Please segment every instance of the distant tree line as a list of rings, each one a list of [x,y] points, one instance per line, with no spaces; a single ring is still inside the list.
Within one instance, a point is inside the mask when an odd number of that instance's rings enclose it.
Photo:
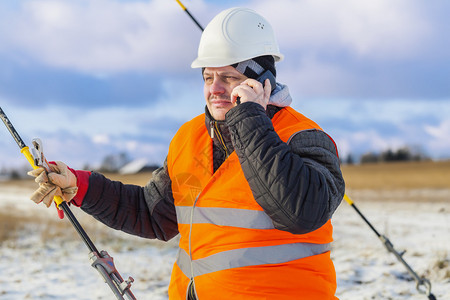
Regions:
[[[116,172],[132,160],[126,152],[121,152],[117,154],[112,154],[105,156],[102,162],[98,171],[101,172]]]
[[[100,173],[107,172],[112,173],[119,172],[121,168],[134,160],[125,152],[119,152],[121,153],[111,154],[105,156],[101,163],[99,168],[94,171],[102,172]],[[161,166],[154,164],[152,165],[147,165],[142,168],[141,171],[151,171],[155,170]],[[93,169],[86,166],[85,170],[86,169]]]
[[[359,159],[360,164],[368,163],[388,162],[415,161],[421,161],[431,159],[426,155],[425,155],[421,149],[412,149],[406,146],[396,150],[388,149],[379,153],[375,152],[370,152],[363,154]],[[346,164],[353,164],[357,162],[357,160],[351,152],[342,162]]]

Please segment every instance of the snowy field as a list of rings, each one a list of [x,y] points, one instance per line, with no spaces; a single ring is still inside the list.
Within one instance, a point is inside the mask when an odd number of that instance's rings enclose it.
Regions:
[[[60,221],[56,218],[54,208],[47,209],[43,206],[38,206],[28,200],[31,190],[1,183],[0,188],[0,210],[11,215],[29,216],[30,222],[14,236],[0,240],[0,300],[35,299],[63,299],[67,300],[116,299],[95,269],[90,266],[87,249],[66,219]],[[348,191],[348,194],[380,233],[386,235],[398,251],[408,250],[403,257],[418,274],[429,279],[432,284],[432,292],[438,300],[450,299],[450,190],[411,190],[388,192],[389,191]],[[333,218],[335,240],[332,255],[336,266],[338,281],[337,295],[341,300],[388,299],[429,299],[424,295],[418,293],[413,279],[391,253],[388,253],[377,237],[349,205],[344,201]],[[74,207],[73,211],[98,248],[106,250],[114,257],[115,264],[122,277],[132,276],[135,280],[132,290],[137,299],[167,299],[167,288],[176,252],[176,241],[165,243],[135,238],[106,228]],[[0,226],[6,228],[8,220],[0,220]]]

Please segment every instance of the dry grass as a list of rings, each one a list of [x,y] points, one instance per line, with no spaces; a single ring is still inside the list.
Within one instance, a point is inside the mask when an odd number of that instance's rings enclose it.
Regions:
[[[427,162],[414,162],[380,163],[357,165],[343,165],[342,170],[346,183],[346,187],[350,189],[370,189],[374,190],[381,189],[385,190],[406,189],[450,189],[450,161],[443,161],[435,162],[429,161]]]
[[[67,222],[62,222],[58,219],[54,218],[47,218],[44,216],[39,216],[26,214],[22,214],[13,207],[5,206],[0,212],[0,245],[6,241],[14,241],[26,231],[30,231],[34,234],[40,234],[40,239],[44,242],[57,237],[62,237],[66,235],[68,229],[70,229],[70,224]],[[31,227],[29,225],[31,224],[35,224]],[[11,247],[12,244],[8,245]]]
[[[56,214],[52,217],[36,215],[24,215],[17,211],[12,207],[6,207],[0,211],[0,247],[3,246],[14,249],[24,247],[30,247],[26,242],[25,244],[18,242],[19,237],[32,236],[37,237],[42,244],[46,245],[56,240],[63,243],[70,243],[76,241],[81,243],[81,240],[70,222],[66,217],[62,220],[56,217]],[[93,241],[96,246],[102,249],[107,246],[108,250],[112,250],[116,252],[152,245],[158,248],[170,248],[177,244],[177,238],[167,243],[163,243],[157,240],[152,240],[142,239],[136,236],[132,236],[116,230],[113,230],[78,210],[74,209],[72,211],[90,239]]]
[[[142,186],[146,185],[149,180],[152,176],[152,172],[143,172],[143,173],[124,175],[123,175],[115,173],[105,173],[104,175],[110,179],[120,181],[127,184],[133,184],[137,185]]]
[[[60,238],[67,236],[67,232],[72,232],[73,230],[68,220],[51,219],[37,216],[24,216],[18,213],[10,213],[17,211],[13,208],[3,207],[0,213],[0,245],[7,241],[13,241],[22,234],[24,230],[29,230],[26,225],[31,223],[37,225],[33,229],[40,237],[43,242],[51,240],[55,238]],[[145,185],[151,177],[151,172],[129,175],[111,174],[104,175],[113,180],[118,180],[124,183],[140,185],[141,186]],[[38,186],[31,177],[29,179],[15,180],[0,182],[0,191],[3,186],[16,186],[29,191],[30,195]],[[111,238],[110,233],[105,229],[99,229],[99,227],[85,222],[82,225],[91,237],[104,242]],[[114,239],[119,240],[116,236]]]
[[[0,212],[0,245],[3,241],[16,239],[19,231],[23,230],[25,226],[28,222],[32,221],[30,217],[25,217],[14,215],[8,213]]]

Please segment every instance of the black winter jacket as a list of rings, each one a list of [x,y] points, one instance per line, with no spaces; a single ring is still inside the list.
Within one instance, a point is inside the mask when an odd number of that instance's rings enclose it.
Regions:
[[[214,134],[214,165],[215,171],[232,151],[236,151],[245,176],[258,203],[271,218],[275,228],[297,234],[307,233],[319,228],[328,221],[342,200],[345,188],[335,145],[329,136],[322,131],[316,130],[308,130],[299,132],[292,137],[288,143],[283,143],[273,128],[270,118],[282,108],[269,105],[266,112],[259,104],[246,102],[239,105],[228,112],[225,121],[214,123],[207,110],[205,121],[209,131],[214,124],[224,140],[218,140],[218,135]],[[89,179],[89,187],[81,207],[85,211],[110,227],[143,237],[168,240],[178,234],[176,213],[171,188],[171,182],[165,161],[164,166],[155,171],[145,188],[109,180],[99,173],[92,173]]]

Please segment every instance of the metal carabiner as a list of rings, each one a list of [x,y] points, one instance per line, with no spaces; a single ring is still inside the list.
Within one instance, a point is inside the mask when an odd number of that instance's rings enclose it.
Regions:
[[[34,164],[37,166],[43,167],[47,172],[51,172],[51,170],[47,160],[46,159],[43,152],[43,145],[42,141],[38,138],[34,138],[32,141],[33,148],[31,149],[32,155],[34,159]]]

